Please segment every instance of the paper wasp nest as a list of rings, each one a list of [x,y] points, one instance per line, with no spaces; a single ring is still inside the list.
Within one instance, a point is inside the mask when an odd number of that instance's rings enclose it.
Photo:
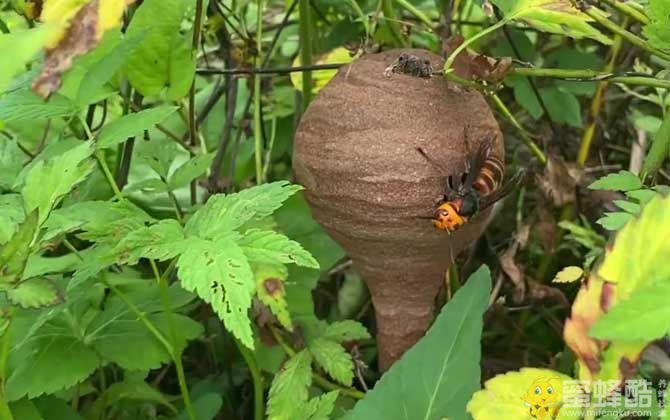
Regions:
[[[482,214],[452,235],[434,228],[430,221],[418,217],[432,215],[445,191],[447,173],[463,173],[468,151],[475,151],[486,139],[493,139],[493,153],[503,157],[503,144],[500,129],[482,95],[447,82],[442,76],[422,77],[391,73],[387,69],[403,52],[428,60],[435,69],[442,69],[443,59],[425,50],[406,49],[366,55],[342,69],[318,95],[304,114],[297,132],[294,147],[294,169],[297,181],[305,187],[305,194],[315,218],[346,251],[362,274],[371,293],[376,315],[380,368],[385,370],[425,333],[435,314],[435,300],[451,262],[450,249],[456,255],[475,242],[484,230],[487,218]],[[441,166],[441,170],[434,168],[417,150],[419,146]]]

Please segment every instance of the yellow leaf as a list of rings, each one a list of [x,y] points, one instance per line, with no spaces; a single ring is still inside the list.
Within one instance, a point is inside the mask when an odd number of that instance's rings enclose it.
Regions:
[[[326,54],[314,64],[327,64],[350,63],[352,59],[350,52],[345,48],[339,47]],[[312,71],[312,83],[313,81],[312,92],[315,94],[319,92],[337,73],[338,69],[331,69],[327,70],[322,70]],[[292,83],[296,89],[302,92],[302,83],[303,77],[301,72],[295,72],[290,75]],[[293,61],[293,66],[297,67],[301,65],[300,57],[299,56]]]
[[[101,37],[108,30],[116,27],[120,25],[126,6],[135,0],[128,1],[126,0],[100,0],[99,9],[99,13],[97,31],[98,37]]]
[[[552,419],[551,415],[558,413],[562,402],[563,388],[564,382],[574,380],[569,377],[553,370],[532,368],[523,368],[519,371],[514,371],[499,375],[487,381],[484,389],[475,393],[467,406],[467,410],[475,420],[494,420],[501,419],[530,420],[537,418],[531,408],[537,406],[546,413],[544,419]]]
[[[568,266],[556,274],[555,278],[553,279],[553,283],[569,283],[577,281],[581,279],[583,275],[583,271],[582,268],[575,266]]]

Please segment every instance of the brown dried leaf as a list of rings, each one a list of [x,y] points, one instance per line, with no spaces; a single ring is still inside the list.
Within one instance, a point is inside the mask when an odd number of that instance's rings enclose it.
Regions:
[[[573,164],[569,164],[559,158],[550,155],[549,157],[544,174],[537,175],[538,184],[545,195],[553,202],[554,206],[559,207],[575,201],[575,195],[576,187],[580,184],[584,173]]]
[[[506,76],[512,64],[512,60],[508,57],[496,58],[483,55],[466,48],[466,50],[460,53],[456,58],[452,66],[456,75],[462,78],[472,80],[482,80],[491,83],[500,83]],[[443,41],[443,50],[448,56],[465,41],[461,35],[457,34]]]
[[[515,260],[517,252],[525,246],[528,240],[530,229],[530,225],[523,225],[517,233],[512,244],[500,257],[500,261],[501,267],[505,273],[510,279],[514,285],[515,289],[513,296],[513,300],[516,304],[521,302],[525,299],[526,289],[525,276],[522,269],[517,264]]]

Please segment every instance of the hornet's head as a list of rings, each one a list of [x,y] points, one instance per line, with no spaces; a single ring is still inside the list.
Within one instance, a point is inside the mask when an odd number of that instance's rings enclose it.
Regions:
[[[439,206],[434,215],[433,224],[436,228],[450,232],[454,232],[468,221],[466,218],[460,215],[454,203],[450,202],[445,202]]]

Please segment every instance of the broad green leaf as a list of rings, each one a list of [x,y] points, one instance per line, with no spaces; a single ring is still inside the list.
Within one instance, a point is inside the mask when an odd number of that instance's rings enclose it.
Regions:
[[[578,99],[572,94],[561,90],[556,87],[540,88],[540,93],[545,103],[551,119],[558,123],[567,124],[573,127],[579,128],[583,125],[580,105]]]
[[[641,209],[640,205],[636,203],[624,200],[614,200],[613,202],[616,206],[625,211],[629,213],[634,215],[639,213]]]
[[[74,115],[76,109],[73,103],[65,97],[57,94],[52,95],[47,102],[30,90],[25,89],[16,91],[0,97],[0,120],[8,121],[26,121],[37,120],[60,117],[66,117]]]
[[[133,37],[126,37],[107,54],[90,68],[80,83],[76,99],[76,103],[80,108],[94,102],[98,96],[102,87],[118,72],[144,37],[146,33],[141,33]]]
[[[467,420],[466,405],[472,394],[480,387],[480,343],[483,324],[483,314],[487,307],[491,287],[490,272],[485,266],[476,271],[443,309],[426,335],[386,372],[374,387],[343,419],[350,420],[381,418],[388,420],[411,418],[415,419],[438,420],[444,417],[454,420]]]
[[[252,220],[259,220],[271,215],[291,196],[303,188],[298,185],[292,185],[285,181],[264,184],[243,190],[238,193],[227,195],[219,194],[211,196],[205,205],[198,210],[187,222],[186,229],[189,234],[196,235],[203,238],[210,239],[232,231]]]
[[[620,229],[634,217],[631,214],[626,212],[610,212],[605,214],[602,218],[598,219],[596,223],[600,224],[602,226],[606,229],[612,231],[616,231]]]
[[[186,186],[192,181],[206,173],[214,158],[215,154],[205,154],[203,155],[199,155],[194,157],[176,169],[174,173],[172,173],[168,179],[168,185],[170,190],[174,190]]]
[[[99,414],[104,413],[106,406],[123,406],[124,403],[135,401],[140,402],[150,402],[162,405],[170,410],[174,414],[178,413],[173,404],[171,404],[166,395],[142,380],[134,378],[127,378],[131,375],[125,375],[124,381],[114,383],[107,388],[94,402],[89,414]]]
[[[317,338],[309,343],[309,350],[317,364],[323,368],[333,379],[342,384],[347,386],[351,386],[354,374],[354,365],[350,354],[346,351],[342,345],[333,341],[323,338]]]
[[[193,399],[193,409],[196,415],[196,418],[200,420],[213,420],[220,411],[223,404],[221,396],[218,393],[210,392]],[[189,414],[184,410],[173,420],[190,420]]]
[[[590,38],[607,45],[611,44],[612,40],[608,38],[589,24],[594,20],[578,9],[568,0],[494,0],[493,4],[499,7],[504,14],[505,19],[512,20],[520,20],[541,31],[568,36],[577,39]]]
[[[663,121],[658,131],[654,135],[651,147],[645,159],[643,167],[643,172],[646,174],[652,174],[658,170],[666,159],[670,154],[670,115],[667,115]],[[670,49],[670,29],[667,29],[669,38],[668,41],[668,46]],[[667,18],[669,25],[670,23],[670,18]],[[667,8],[670,9],[670,4]],[[660,3],[658,0],[656,3]]]
[[[643,31],[645,35],[648,39],[651,46],[662,50],[666,50],[670,51],[670,4],[665,0],[650,0],[647,4],[646,10],[647,14],[650,19],[650,23],[644,26]]]
[[[128,185],[123,191],[126,193],[131,193],[135,192],[140,191],[147,194],[152,194],[165,193],[169,191],[169,186],[162,180],[158,178],[150,178]]]
[[[71,420],[84,420],[68,402],[55,396],[43,396],[33,401],[38,410],[45,420],[60,420],[64,419]]]
[[[556,275],[552,283],[569,283],[577,281],[581,279],[584,273],[582,267],[573,266],[569,266],[564,268],[558,273]]]
[[[255,229],[249,229],[242,237],[239,244],[247,257],[250,261],[274,263],[293,263],[301,266],[318,269],[320,264],[297,242],[292,240],[281,234],[271,231],[266,231]]]
[[[19,418],[22,420],[45,420],[35,405],[33,401],[25,398],[24,399],[10,403],[9,408],[14,419]]]
[[[303,350],[290,358],[279,373],[275,376],[272,382],[269,393],[267,409],[267,415],[269,420],[294,420],[299,417],[302,406],[308,399],[308,388],[312,382],[311,355],[307,350]]]
[[[22,169],[24,160],[26,156],[21,151],[17,145],[16,141],[12,141],[3,137],[0,137],[0,192],[4,191],[11,190],[15,180]]]
[[[123,238],[115,250],[115,254],[119,255],[118,260],[121,264],[133,265],[137,264],[140,258],[146,258],[161,261],[167,260],[175,257],[184,251],[188,244],[184,236],[184,232],[182,226],[175,219],[167,219],[150,226],[141,228],[132,232]]]
[[[31,61],[43,47],[49,38],[57,28],[53,25],[42,25],[28,30],[14,30],[8,34],[0,34],[0,50],[6,53],[0,55],[0,94],[4,93],[7,88],[14,77],[20,73],[25,71],[25,65]],[[1,115],[0,119],[4,119]]]
[[[100,149],[114,147],[120,143],[125,141],[129,138],[142,134],[145,130],[149,130],[162,121],[175,111],[176,107],[167,106],[157,107],[126,115],[104,126],[97,138],[97,147]]]
[[[55,158],[37,163],[26,175],[25,184],[21,190],[24,200],[26,212],[31,212],[36,208],[39,213],[39,226],[43,223],[53,208],[57,205],[59,201],[90,174],[94,166],[94,162],[89,158],[93,152],[91,142],[84,142]]]
[[[628,171],[623,170],[617,173],[613,173],[599,179],[592,183],[588,188],[595,190],[607,190],[624,191],[637,190],[643,187],[643,185],[638,176]]]
[[[4,246],[0,248],[0,285],[4,283],[16,283],[21,277],[31,252],[31,245],[38,229],[38,217],[37,212],[32,212],[20,226],[8,242]]]
[[[352,341],[369,339],[370,335],[366,328],[359,322],[351,320],[345,320],[343,321],[339,321],[329,324],[326,328],[322,336],[324,338],[340,343]]]
[[[253,266],[253,270],[256,281],[256,294],[263,304],[265,304],[276,317],[280,324],[288,330],[292,330],[293,327],[285,295],[284,282],[288,274],[286,267],[282,265],[268,264],[258,264]]]
[[[670,299],[670,278],[666,278],[660,283],[633,291],[628,299],[613,307],[610,311],[597,321],[590,331],[591,336],[599,339],[629,341],[634,340],[642,340],[651,341],[662,338],[670,332],[670,307],[667,303]]]
[[[7,297],[12,304],[28,309],[32,309],[55,305],[61,302],[62,298],[60,292],[54,283],[45,278],[33,278],[20,283],[13,288],[7,290]]]
[[[40,255],[34,254],[29,257],[23,273],[22,280],[26,280],[35,277],[39,277],[48,274],[62,273],[74,271],[81,262],[80,257],[81,256],[74,253],[68,253],[63,255],[54,257],[44,257]]]
[[[184,34],[181,30],[182,22],[194,0],[145,0],[135,13],[126,33],[131,37],[146,32],[146,36],[135,50],[125,65],[125,71],[132,86],[145,96],[157,95],[166,87],[168,99],[178,99],[186,95],[192,83],[195,73],[195,62],[192,55],[190,43],[191,37],[188,33]]]
[[[0,195],[0,245],[4,244],[11,239],[19,224],[23,222],[25,218],[25,215],[23,207],[23,200],[19,194],[7,194],[3,195]]]
[[[489,380],[485,384],[485,389],[476,392],[466,407],[474,420],[521,419],[532,419],[529,409],[530,405],[540,405],[550,410],[558,408],[562,401],[563,387],[564,382],[573,379],[552,369],[522,368],[521,370],[500,374]],[[539,396],[534,391],[539,387],[540,391]],[[546,403],[539,398],[547,398]],[[544,418],[555,418],[555,416],[548,416]],[[551,387],[551,394],[547,391]]]
[[[630,198],[637,200],[641,205],[645,205],[647,203],[658,194],[655,190],[642,189],[639,190],[633,190],[625,192],[625,195]]]
[[[227,329],[247,347],[253,348],[253,340],[250,320],[248,314],[248,310],[251,306],[252,297],[256,287],[252,271],[242,250],[231,238],[224,237],[214,241],[195,238],[190,238],[187,248],[180,256],[177,263],[178,271],[182,286],[186,289],[194,292],[206,302],[211,304],[213,309],[224,323]]]

